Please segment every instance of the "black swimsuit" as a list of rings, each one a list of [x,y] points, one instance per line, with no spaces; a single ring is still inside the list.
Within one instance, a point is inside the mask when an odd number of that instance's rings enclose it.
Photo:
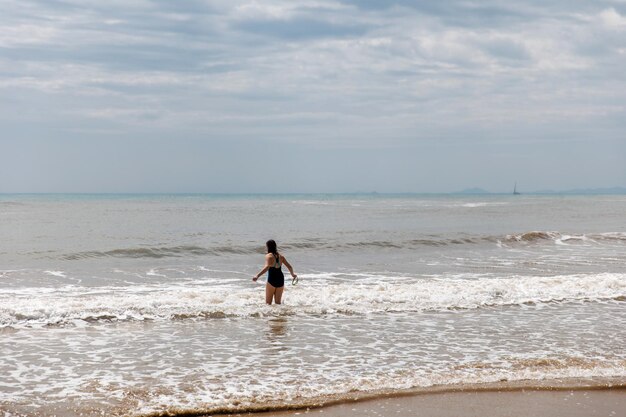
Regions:
[[[276,262],[274,266],[270,267],[268,271],[268,283],[274,287],[279,288],[284,286],[284,275],[281,269],[280,258],[278,254],[274,254]]]

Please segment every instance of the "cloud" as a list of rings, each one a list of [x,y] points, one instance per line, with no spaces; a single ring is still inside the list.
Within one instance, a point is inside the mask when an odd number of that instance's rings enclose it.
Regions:
[[[303,19],[275,20],[247,20],[234,26],[235,29],[245,31],[255,35],[264,36],[271,36],[284,39],[290,41],[297,41],[301,39],[310,39],[346,37],[362,36],[368,31],[368,27],[364,25],[346,24],[341,24],[314,19],[304,18]]]
[[[599,17],[602,23],[607,27],[611,29],[620,30],[626,30],[626,17],[617,12],[614,8],[606,9],[599,13]]]
[[[0,22],[0,123],[11,128],[9,135],[26,138],[31,125],[51,136],[50,140],[80,131],[81,137],[102,140],[103,132],[130,132],[136,140],[162,135],[191,137],[208,142],[234,138],[244,141],[265,140],[269,143],[349,149],[410,147],[440,143],[463,150],[486,143],[519,143],[531,136],[535,142],[561,141],[565,136],[592,143],[595,131],[614,138],[623,134],[626,100],[626,2],[610,0],[553,2],[526,0],[515,2],[453,0],[449,1],[287,0],[199,0],[180,2],[150,0],[101,2],[93,0],[5,0]]]

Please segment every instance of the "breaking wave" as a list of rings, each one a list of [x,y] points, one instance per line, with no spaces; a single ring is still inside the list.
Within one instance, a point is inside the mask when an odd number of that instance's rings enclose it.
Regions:
[[[605,243],[609,243],[613,242],[618,243],[626,243],[626,233],[618,232],[601,233],[579,234],[568,234],[551,231],[531,231],[523,233],[507,235],[504,240],[504,242],[511,243],[519,242],[524,243],[531,243],[545,241],[552,241],[556,243],[575,242]]]
[[[487,243],[508,245],[517,244],[531,244],[545,242],[553,242],[557,244],[566,244],[578,242],[598,244],[626,244],[626,233],[618,232],[587,234],[570,234],[548,231],[531,231],[503,236],[476,236],[442,237],[431,236],[422,238],[403,240],[370,240],[339,242],[307,241],[281,244],[281,248],[287,250],[343,250],[366,249],[415,249],[421,247],[438,247],[483,244]],[[72,253],[61,256],[61,259],[71,261],[92,258],[156,258],[204,256],[245,255],[264,253],[264,248],[258,245],[211,246],[207,247],[192,245],[180,245],[176,246],[162,246],[131,248],[120,248],[104,251],[87,251]]]
[[[117,257],[120,258],[157,258],[174,257],[197,256],[233,254],[242,254],[260,252],[260,250],[240,247],[222,246],[207,248],[198,246],[184,245],[179,246],[165,247],[126,248],[116,249],[105,251],[87,251],[69,254],[61,257],[65,260],[76,260],[90,258]]]
[[[303,274],[299,285],[287,289],[287,304],[277,308],[261,303],[261,286],[252,284],[235,286],[195,285],[165,285],[89,288],[70,286],[54,289],[29,288],[6,291],[0,295],[0,328],[14,328],[73,325],[97,322],[200,319],[296,315],[359,315],[486,308],[505,306],[525,306],[559,302],[626,301],[626,274],[601,274],[497,278],[491,277],[418,279],[403,277],[372,276],[365,282],[349,282],[335,278],[335,274]]]

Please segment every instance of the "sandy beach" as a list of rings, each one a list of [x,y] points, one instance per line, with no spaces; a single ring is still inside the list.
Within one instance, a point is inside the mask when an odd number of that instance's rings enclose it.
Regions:
[[[626,417],[626,391],[623,387],[610,389],[539,390],[535,389],[526,389],[502,391],[482,391],[429,393],[347,402],[326,407],[290,411],[249,414],[237,414],[232,417],[252,416],[265,417],[280,417],[310,415],[319,415],[327,417],[376,416],[388,417],[399,416],[442,417],[591,417]]]

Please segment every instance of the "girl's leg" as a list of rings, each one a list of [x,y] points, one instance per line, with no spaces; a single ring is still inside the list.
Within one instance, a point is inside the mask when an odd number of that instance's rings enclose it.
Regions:
[[[268,283],[266,283],[265,299],[267,304],[270,305],[272,304],[272,300],[277,289],[270,284]]]
[[[276,304],[281,304],[282,296],[284,289],[284,285],[283,287],[277,288],[275,288],[274,297]]]

